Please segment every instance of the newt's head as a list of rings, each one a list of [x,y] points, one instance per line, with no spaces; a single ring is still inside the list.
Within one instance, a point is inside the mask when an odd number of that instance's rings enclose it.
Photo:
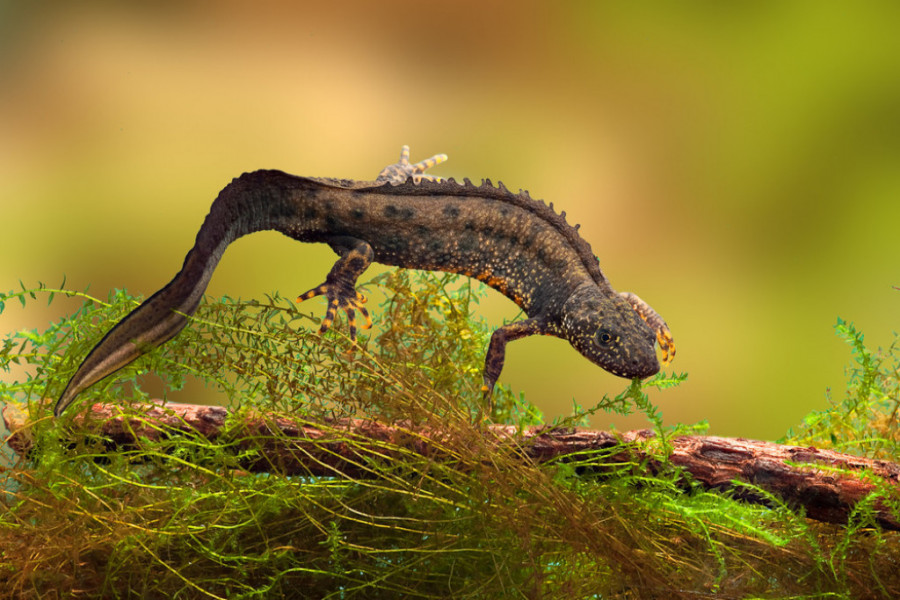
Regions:
[[[620,294],[607,295],[594,285],[584,285],[574,292],[566,302],[563,312],[562,328],[563,336],[586,358],[611,373],[625,378],[648,377],[658,372],[660,368],[654,345],[656,337],[654,332],[627,301]]]

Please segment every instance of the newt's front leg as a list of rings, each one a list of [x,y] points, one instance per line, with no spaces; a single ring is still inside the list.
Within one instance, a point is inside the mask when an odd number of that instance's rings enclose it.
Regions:
[[[675,353],[674,339],[666,323],[658,313],[637,295],[629,292],[621,292],[621,297],[627,301],[635,311],[650,327],[656,335],[657,341],[662,352],[662,363],[665,367],[674,359]]]
[[[349,326],[349,336],[352,341],[356,340],[357,329],[355,315],[358,310],[364,317],[367,323],[363,326],[366,330],[372,326],[372,320],[368,312],[363,306],[367,299],[354,288],[359,277],[370,265],[374,256],[373,250],[367,242],[351,237],[336,237],[328,243],[340,256],[327,276],[325,282],[302,294],[297,299],[297,303],[324,294],[328,300],[328,307],[320,328],[319,333],[327,331],[333,322],[338,309],[343,310],[347,315]]]
[[[485,358],[484,383],[482,389],[485,399],[489,401],[496,383],[502,370],[505,360],[505,347],[508,342],[528,336],[544,332],[544,321],[540,317],[536,317],[504,325],[493,332]]]

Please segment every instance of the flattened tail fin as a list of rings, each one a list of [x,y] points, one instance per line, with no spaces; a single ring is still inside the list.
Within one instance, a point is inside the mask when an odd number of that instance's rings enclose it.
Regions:
[[[55,406],[54,413],[57,417],[73,402],[79,393],[125,366],[149,351],[173,338],[187,325],[189,316],[196,311],[222,253],[233,238],[228,231],[222,232],[208,226],[208,221],[201,229],[197,242],[186,257],[183,267],[171,281],[123,318],[94,346],[70,380]],[[212,236],[205,235],[211,228],[214,232]]]
[[[179,333],[188,324],[188,316],[195,312],[206,285],[194,286],[188,294],[179,293],[182,272],[171,283],[145,301],[114,326],[92,349],[69,381],[54,408],[54,415],[59,416],[75,399],[84,390],[127,365],[144,354],[166,342]]]

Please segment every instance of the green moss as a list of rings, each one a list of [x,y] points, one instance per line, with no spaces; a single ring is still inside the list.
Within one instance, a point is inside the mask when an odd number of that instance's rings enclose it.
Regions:
[[[497,452],[484,438],[480,372],[491,328],[471,315],[481,289],[454,277],[396,271],[377,278],[388,292],[379,330],[363,336],[355,349],[339,329],[318,337],[315,324],[291,302],[274,294],[261,302],[224,298],[203,304],[184,333],[83,394],[71,413],[93,401],[128,403],[146,398],[139,375],[152,370],[177,389],[189,374],[225,391],[236,410],[217,441],[187,435],[110,452],[98,436],[81,433],[75,448],[63,442],[71,418],[52,419],[40,399],[55,397],[91,346],[138,301],[121,291],[104,301],[87,297],[79,311],[44,330],[10,334],[0,346],[0,367],[25,364],[28,377],[0,384],[0,401],[20,403],[30,411],[36,451],[3,471],[0,523],[0,590],[15,597],[204,598],[498,598],[895,597],[900,594],[898,534],[881,532],[870,524],[875,496],[860,506],[849,528],[814,523],[758,488],[753,493],[770,499],[766,508],[685,484],[685,476],[669,465],[652,475],[640,464],[626,462],[599,471],[600,451],[537,466]],[[384,443],[395,460],[365,462],[366,478],[250,474],[239,469],[241,455],[262,455],[267,436],[247,437],[239,425],[249,409],[320,422],[338,415],[439,427],[454,434],[434,450],[455,460],[438,462]],[[844,326],[858,361],[848,400],[809,420],[791,440],[820,444],[830,431],[841,448],[896,459],[897,367],[886,356],[867,352],[860,337]],[[667,437],[691,428],[666,429],[648,394],[678,383],[684,376],[660,376],[575,413],[559,425],[573,425],[595,410],[643,411],[660,434],[654,443],[664,456]],[[500,385],[491,410],[494,422],[539,425],[543,416],[520,395]],[[0,304],[18,299],[24,303],[55,292],[41,286],[0,296]],[[896,492],[885,488],[881,496],[896,499]]]
[[[853,363],[848,369],[848,388],[843,398],[835,399],[828,395],[829,406],[826,410],[810,413],[796,431],[789,431],[783,442],[800,445],[816,445],[871,458],[900,462],[900,342],[896,339],[888,349],[873,351],[865,346],[863,334],[851,324],[839,318],[835,328],[837,334],[847,342],[853,353]]]

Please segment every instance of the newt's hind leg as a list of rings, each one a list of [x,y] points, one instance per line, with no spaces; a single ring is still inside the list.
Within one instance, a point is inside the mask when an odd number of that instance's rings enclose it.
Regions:
[[[333,322],[338,308],[346,313],[349,325],[349,338],[355,342],[357,330],[356,319],[356,311],[360,312],[366,320],[365,329],[372,327],[372,320],[368,312],[363,306],[367,299],[354,288],[358,278],[370,265],[374,256],[373,250],[367,242],[349,237],[341,237],[330,240],[330,246],[341,256],[327,276],[324,283],[298,296],[297,303],[323,294],[328,299],[328,307],[320,328],[319,333],[327,331]]]
[[[675,355],[674,339],[666,323],[658,313],[637,295],[629,292],[624,292],[619,295],[628,302],[637,313],[650,327],[655,332],[660,349],[662,352],[662,362],[663,366],[670,364]]]
[[[409,146],[405,144],[402,148],[399,162],[384,168],[380,173],[376,179],[377,182],[388,182],[397,185],[404,183],[408,178],[412,177],[414,182],[418,183],[423,180],[430,181],[441,181],[441,177],[428,175],[424,174],[426,170],[449,159],[446,154],[439,154],[414,164],[409,164]]]

